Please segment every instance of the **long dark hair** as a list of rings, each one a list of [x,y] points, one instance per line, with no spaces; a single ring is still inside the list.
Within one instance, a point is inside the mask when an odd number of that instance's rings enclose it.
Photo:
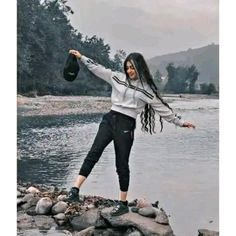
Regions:
[[[135,52],[130,54],[126,57],[126,58],[124,62],[124,70],[127,78],[130,84],[130,80],[126,70],[126,65],[128,61],[133,65],[140,80],[143,87],[144,89],[143,83],[146,82],[150,87],[153,92],[160,101],[171,110],[173,109],[161,98],[158,89],[153,80],[153,78],[148,67],[146,62],[144,58],[140,53]],[[140,115],[141,122],[142,126],[142,131],[147,132],[151,134],[155,133],[155,111],[153,108],[150,104],[146,104],[143,110]],[[163,127],[163,123],[161,115],[159,119],[161,126],[161,130],[159,131],[162,131]]]

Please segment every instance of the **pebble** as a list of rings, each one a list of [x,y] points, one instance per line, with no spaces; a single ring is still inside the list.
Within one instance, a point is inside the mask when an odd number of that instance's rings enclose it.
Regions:
[[[67,197],[67,195],[66,195],[62,194],[64,195],[60,195],[57,197],[57,201],[64,201]]]
[[[156,211],[156,216],[154,220],[156,223],[167,225],[169,224],[169,221],[168,217],[164,211]]]
[[[140,215],[147,217],[155,217],[156,215],[156,210],[152,207],[142,207],[144,208],[140,208],[138,212]]]
[[[140,208],[147,207],[153,206],[152,205],[152,204],[148,202],[147,201],[145,198],[141,198],[143,199],[138,199],[137,201],[137,205],[136,206]]]
[[[65,214],[64,213],[60,213],[53,216],[53,218],[55,218],[57,220],[65,220],[66,218]]]
[[[17,191],[17,197],[20,197],[22,195],[20,191]]]
[[[32,186],[30,187],[25,191],[28,193],[39,193],[40,191],[36,188]]]

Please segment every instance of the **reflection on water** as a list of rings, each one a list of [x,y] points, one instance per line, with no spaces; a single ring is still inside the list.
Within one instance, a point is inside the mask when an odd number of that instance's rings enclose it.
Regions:
[[[218,99],[175,99],[171,106],[181,113],[184,120],[192,121],[197,125],[197,130],[184,129],[165,122],[163,133],[158,133],[159,125],[157,121],[157,133],[151,136],[141,132],[139,119],[136,127],[135,139],[130,158],[131,181],[130,183],[129,200],[141,197],[145,197],[151,201],[159,200],[161,205],[171,216],[170,221],[176,236],[196,235],[199,228],[218,230],[219,221],[218,210],[218,150],[219,135],[218,124]],[[68,189],[72,185],[82,163],[95,137],[102,114],[85,115],[22,117],[18,117],[17,149],[18,153],[18,178],[25,182],[55,184]],[[115,169],[113,144],[111,143],[106,149],[82,189],[83,194],[101,195],[105,197],[118,198],[118,181]]]

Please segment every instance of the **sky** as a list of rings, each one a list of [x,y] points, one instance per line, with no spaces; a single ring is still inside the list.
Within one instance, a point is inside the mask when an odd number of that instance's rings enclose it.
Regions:
[[[219,44],[219,0],[128,0],[124,1],[118,0],[68,0],[67,5],[72,7],[74,14],[70,17],[72,26],[85,35],[90,36],[96,35],[101,38],[111,46],[111,54],[113,55],[117,50],[122,49],[128,53],[136,51],[142,53],[147,58],[180,51],[186,50],[190,48],[198,48],[212,43]]]

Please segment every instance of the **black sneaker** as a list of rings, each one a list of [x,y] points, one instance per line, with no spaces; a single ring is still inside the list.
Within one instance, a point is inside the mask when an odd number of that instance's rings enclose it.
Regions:
[[[119,202],[115,207],[114,207],[110,213],[111,216],[119,216],[129,212],[129,207],[120,201]]]
[[[64,200],[70,202],[74,202],[79,201],[79,188],[73,187],[72,186],[71,190],[70,190],[68,195],[66,199]]]

